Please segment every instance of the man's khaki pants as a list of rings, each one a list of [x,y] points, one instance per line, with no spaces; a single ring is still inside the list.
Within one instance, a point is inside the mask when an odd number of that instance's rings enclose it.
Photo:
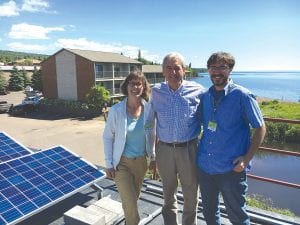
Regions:
[[[183,147],[173,147],[159,141],[156,146],[156,160],[160,176],[161,176],[163,185],[164,203],[162,213],[165,225],[178,225],[177,216],[177,204],[176,195],[178,184],[178,177],[182,188],[184,200],[182,220],[183,225],[196,225],[196,210],[198,199],[198,187],[197,178],[196,159],[196,155],[198,148],[198,140],[196,139]]]

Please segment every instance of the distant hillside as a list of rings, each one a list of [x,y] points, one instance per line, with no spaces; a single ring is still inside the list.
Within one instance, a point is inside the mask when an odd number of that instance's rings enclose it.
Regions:
[[[39,60],[41,61],[49,57],[48,55],[31,53],[19,52],[3,50],[0,50],[0,62],[6,64],[20,60],[24,59],[33,60]]]
[[[194,70],[198,73],[206,73],[208,71],[207,68],[193,68],[193,70]]]

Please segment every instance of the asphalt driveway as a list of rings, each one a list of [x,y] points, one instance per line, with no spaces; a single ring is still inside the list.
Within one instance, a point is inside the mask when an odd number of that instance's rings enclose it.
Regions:
[[[0,115],[0,130],[5,132],[26,146],[34,150],[45,149],[58,145],[62,145],[91,162],[99,166],[104,166],[104,156],[102,140],[102,135],[105,124],[102,117],[97,117],[92,119],[74,118],[68,118],[57,115],[53,115],[45,113],[40,113],[33,113],[25,117],[13,117],[6,113]],[[0,101],[6,101],[13,104],[20,104],[24,96],[24,92],[13,92],[8,95],[0,95]]]

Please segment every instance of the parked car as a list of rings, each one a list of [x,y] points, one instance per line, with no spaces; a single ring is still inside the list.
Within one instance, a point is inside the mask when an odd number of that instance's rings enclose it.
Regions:
[[[9,114],[13,116],[23,116],[33,112],[37,109],[37,106],[32,104],[27,104],[21,103],[23,104],[20,104],[13,106],[9,109]]]
[[[14,106],[9,110],[9,114],[13,116],[23,116],[33,112],[37,110],[40,102],[43,98],[42,94],[38,92],[31,91],[26,93],[26,96],[22,103]]]
[[[9,110],[13,105],[8,103],[7,101],[0,101],[0,113],[4,113],[9,112]]]
[[[24,104],[28,104],[37,105],[39,104],[41,99],[43,99],[43,96],[38,94],[37,95],[31,96],[24,97],[26,98],[21,102]]]

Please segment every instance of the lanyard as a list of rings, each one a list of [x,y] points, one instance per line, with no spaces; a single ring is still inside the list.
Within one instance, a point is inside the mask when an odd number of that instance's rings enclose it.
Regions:
[[[225,96],[225,92],[224,90],[220,91],[217,91],[215,89],[212,95],[212,105],[214,113],[215,113],[219,105],[224,98]]]
[[[212,115],[212,121],[215,121],[215,115],[220,104],[226,96],[228,94],[237,86],[233,83],[229,83],[227,91],[226,88],[220,91],[216,91],[212,86],[210,97],[211,95],[211,105],[213,110]]]

